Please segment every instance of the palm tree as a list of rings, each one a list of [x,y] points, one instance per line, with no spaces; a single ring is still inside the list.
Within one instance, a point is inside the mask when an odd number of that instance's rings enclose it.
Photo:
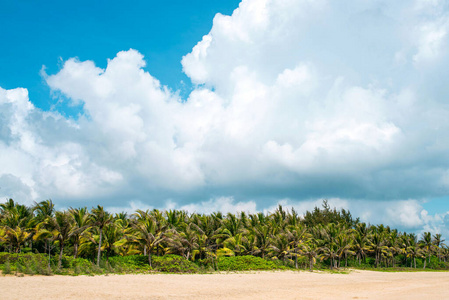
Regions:
[[[424,265],[423,267],[425,270],[426,266],[426,262],[427,256],[430,264],[431,251],[433,245],[431,233],[429,232],[424,232],[423,237],[419,244],[422,248],[424,252]]]
[[[385,240],[383,232],[382,231],[380,232],[374,232],[371,236],[370,244],[369,249],[374,253],[375,259],[375,267],[377,268],[379,264],[381,261],[382,255],[388,248],[385,244],[386,240]]]
[[[206,240],[205,241],[208,253],[207,256],[213,258],[214,256],[208,254],[211,254],[219,248],[219,244],[221,244],[223,239],[223,235],[221,225],[221,221],[222,220],[218,221],[209,215],[203,215],[193,214],[190,222],[196,225],[196,230],[200,232],[206,236]],[[233,238],[231,237],[226,239],[223,243],[231,239]],[[242,232],[247,230],[243,229]],[[243,224],[243,220],[241,217],[242,222]],[[223,246],[227,247],[226,245]]]
[[[309,271],[312,272],[313,270],[313,266],[316,261],[317,256],[318,254],[319,248],[315,242],[316,241],[311,238],[301,245],[301,254],[308,258],[309,264]]]
[[[249,252],[245,245],[245,242],[247,242],[247,239],[244,233],[239,233],[234,236],[229,238],[224,241],[224,247],[231,249],[236,256],[242,255],[246,255]]]
[[[353,237],[353,239],[352,248],[356,256],[356,258],[359,264],[360,265],[362,261],[366,256],[370,248],[369,247],[368,237],[361,234],[360,232],[356,231]]]
[[[73,220],[71,215],[67,212],[62,212],[56,211],[55,217],[47,217],[41,224],[43,225],[37,233],[38,237],[44,235],[49,238],[53,241],[57,241],[59,244],[60,250],[58,262],[58,268],[60,269],[62,265],[62,257],[64,249],[65,244],[70,237],[70,234],[72,227]]]
[[[73,219],[73,222],[70,234],[71,237],[73,237],[74,249],[74,258],[76,259],[78,255],[78,250],[80,243],[81,234],[89,227],[89,215],[86,207],[82,207],[84,208],[70,208],[69,211]]]
[[[416,267],[416,258],[418,257],[422,257],[422,250],[418,245],[417,236],[414,234],[412,233],[408,235],[408,242],[407,253],[407,257],[410,257],[410,267],[412,267],[412,262],[414,266],[415,269]]]
[[[309,238],[309,235],[305,226],[300,223],[294,223],[297,225],[289,225],[286,230],[286,233],[288,237],[290,247],[290,252],[294,254],[295,260],[295,268],[298,269],[298,256],[301,248],[305,240]]]
[[[284,232],[277,235],[273,235],[271,239],[271,244],[269,247],[271,250],[271,254],[278,258],[279,259],[284,261],[284,264],[286,261],[288,256],[291,252],[290,249],[291,251],[288,235]]]
[[[147,251],[148,257],[148,261],[151,268],[152,265],[152,261],[151,257],[153,249],[154,249],[161,243],[166,240],[165,231],[165,227],[160,227],[158,223],[155,221],[154,217],[148,214],[143,217],[139,218],[139,215],[136,215],[137,219],[131,223],[132,228],[131,232],[125,235],[124,243],[140,246]]]
[[[341,265],[341,260],[344,256],[345,260],[345,267],[347,267],[347,263],[348,255],[353,255],[356,253],[355,252],[351,250],[352,246],[352,235],[350,231],[348,230],[345,231],[343,226],[342,230],[338,236],[337,235],[336,243],[338,246],[338,262],[339,268]]]
[[[261,223],[252,228],[252,232],[251,230],[252,235],[254,235],[256,244],[254,245],[256,246],[254,250],[253,254],[261,254],[261,258],[265,258],[265,255],[271,244],[270,233],[271,228],[267,224],[263,224],[263,222],[259,222]]]
[[[112,221],[112,216],[107,212],[106,212],[102,206],[98,205],[97,208],[92,208],[89,221],[91,225],[91,226],[96,227],[99,231],[99,238],[97,254],[97,266],[99,266],[100,262],[101,251],[103,234],[103,229],[106,225],[111,223]]]
[[[185,222],[186,217],[186,213],[184,211],[174,210],[170,210],[165,212],[166,221],[169,229],[176,229],[184,222]]]
[[[337,261],[339,248],[336,241],[340,230],[336,223],[329,223],[325,226],[317,226],[317,232],[320,237],[318,241],[321,245],[320,244],[321,259],[330,259],[330,268],[332,269],[337,266]]]
[[[31,233],[24,230],[20,227],[10,228],[12,227],[4,226],[2,234],[2,241],[9,245],[12,250],[16,253],[19,253],[22,247],[27,241],[31,239],[32,235]]]
[[[124,228],[122,227],[123,219],[115,219],[114,221],[106,225],[103,229],[103,233],[102,250],[107,260],[116,253],[119,252],[118,247],[121,245],[117,243],[124,237]]]
[[[441,246],[445,244],[442,243],[446,240],[442,239],[442,235],[438,233],[433,236],[433,244],[436,248],[437,250],[437,254],[439,262],[441,262],[441,258],[440,254],[441,250]]]
[[[391,254],[392,266],[393,267],[395,267],[395,255],[402,253],[404,253],[400,245],[400,235],[397,229],[391,231],[389,235],[387,237],[389,250],[387,251]]]
[[[179,232],[173,231],[170,232],[169,243],[170,252],[175,253],[179,253],[187,259],[191,259],[191,255],[199,249],[199,241],[200,235],[198,235],[197,226],[191,222],[183,225]]]
[[[55,212],[54,204],[53,203],[51,199],[47,199],[49,200],[42,201],[38,203],[35,203],[35,205],[33,209],[36,213],[36,217],[38,221],[38,222],[42,222],[48,217],[53,217]]]
[[[0,205],[1,218],[0,221],[0,226],[3,226],[3,232],[4,236],[3,239],[10,251],[18,251],[31,240],[33,233],[33,228],[35,225],[35,220],[31,209],[23,205],[16,203],[10,198],[6,203]]]

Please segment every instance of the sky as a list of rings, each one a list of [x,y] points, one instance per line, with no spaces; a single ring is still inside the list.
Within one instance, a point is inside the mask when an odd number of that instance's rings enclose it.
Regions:
[[[114,212],[142,209],[183,209],[193,212],[271,211],[279,204],[304,212],[327,199],[331,205],[349,210],[363,221],[373,224],[382,223],[404,231],[441,233],[449,238],[449,53],[449,3],[441,0],[389,1],[272,0],[154,1],[47,1],[43,2],[2,0],[0,4],[0,198],[12,198],[25,205],[51,198],[58,208],[102,205]]]

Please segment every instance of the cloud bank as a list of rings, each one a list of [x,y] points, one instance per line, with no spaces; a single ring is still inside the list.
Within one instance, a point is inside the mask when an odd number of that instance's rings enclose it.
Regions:
[[[83,114],[76,120],[64,117],[56,111],[47,112],[36,109],[28,98],[26,89],[0,90],[0,194],[27,202],[49,198],[63,202],[65,206],[95,202],[118,208],[140,203],[152,207],[180,207],[188,209],[257,210],[268,209],[283,199],[294,206],[322,198],[344,199],[346,207],[360,212],[368,221],[377,219],[368,213],[376,201],[385,201],[381,214],[407,228],[447,228],[444,215],[428,216],[418,201],[449,195],[449,112],[448,99],[449,57],[448,52],[449,8],[445,1],[383,1],[344,2],[296,0],[244,0],[231,16],[216,14],[211,31],[182,58],[182,67],[195,86],[187,99],[181,99],[178,93],[163,85],[146,70],[144,57],[136,50],[120,51],[102,70],[91,61],[67,60],[57,74],[43,75],[55,98],[83,107]],[[390,207],[398,207],[406,212],[397,219]]]

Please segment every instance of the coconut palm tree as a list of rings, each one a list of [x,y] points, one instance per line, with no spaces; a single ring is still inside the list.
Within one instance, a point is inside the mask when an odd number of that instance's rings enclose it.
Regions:
[[[440,263],[441,261],[441,255],[440,257],[441,248],[444,244],[443,242],[445,241],[440,233],[433,235],[433,240],[432,242],[435,247],[437,251],[437,255],[439,260]]]
[[[416,268],[416,258],[422,257],[423,255],[422,249],[419,247],[417,237],[414,233],[409,233],[408,238],[407,257],[410,257],[410,265],[411,269],[412,267]]]
[[[3,228],[2,237],[2,241],[8,245],[9,245],[10,249],[16,253],[19,253],[22,247],[26,242],[32,238],[32,233],[28,232],[20,227],[10,228],[12,227],[4,226]]]
[[[425,232],[424,231],[422,240],[419,242],[419,246],[423,249],[424,259],[424,264],[423,268],[425,269],[426,268],[427,256],[429,264],[430,262],[431,253],[433,245],[432,236],[430,232]]]
[[[283,261],[285,264],[287,260],[290,253],[291,255],[291,248],[288,235],[284,232],[281,233],[276,235],[272,235],[271,240],[271,245],[268,247],[271,249],[270,254],[274,256],[278,259]]]
[[[381,261],[382,255],[388,248],[389,247],[385,246],[386,240],[382,231],[376,231],[378,232],[374,232],[371,236],[369,249],[374,253],[375,259],[375,267],[377,268],[378,266]]]
[[[199,237],[194,223],[191,222],[187,224],[185,222],[182,227],[179,231],[170,230],[167,235],[167,239],[169,244],[169,253],[173,253],[178,254],[183,256],[188,260],[192,258],[191,255],[198,250],[199,246],[198,241],[199,241]]]
[[[320,252],[321,252],[320,256],[322,260],[326,259],[330,260],[330,269],[337,267],[337,263],[339,248],[337,243],[337,239],[340,229],[337,224],[333,223],[329,223],[325,226],[318,226],[316,232],[319,237],[317,241],[320,245]]]
[[[155,220],[154,217],[148,214],[143,217],[139,213],[136,220],[131,223],[132,230],[125,235],[125,243],[138,246],[147,251],[149,265],[152,266],[152,251],[161,243],[166,240],[165,229],[167,228],[164,226],[161,227]]]
[[[69,213],[71,214],[73,221],[71,230],[70,235],[73,239],[74,249],[74,258],[76,259],[78,255],[78,251],[80,243],[80,239],[82,234],[89,226],[89,215],[86,207],[82,207],[84,208],[71,208],[69,209]]]
[[[344,230],[344,227],[342,227],[342,230],[338,236],[337,235],[336,243],[338,246],[338,265],[340,268],[341,264],[341,260],[344,256],[345,262],[345,267],[347,267],[347,263],[348,255],[353,255],[356,253],[355,252],[351,250],[352,246],[352,233],[348,230]]]
[[[112,221],[112,216],[107,212],[106,212],[102,206],[98,205],[97,208],[92,208],[89,220],[90,225],[93,227],[98,229],[99,233],[99,238],[97,254],[97,266],[99,266],[100,262],[101,251],[103,234],[103,229],[106,225],[111,223]]]
[[[354,251],[358,264],[360,265],[362,261],[362,259],[364,259],[368,253],[370,249],[369,246],[368,236],[362,234],[358,231],[356,231],[353,236],[352,250]]]
[[[36,214],[36,218],[38,222],[42,222],[48,217],[53,217],[55,212],[54,204],[53,203],[51,199],[47,199],[49,200],[42,201],[38,203],[35,203],[35,205],[33,209]]]
[[[318,255],[319,248],[313,238],[310,238],[304,242],[301,246],[301,254],[304,256],[308,258],[309,266],[309,271],[312,272],[314,264]]]
[[[264,225],[263,220],[260,223],[251,229],[251,233],[255,238],[255,248],[253,254],[260,254],[262,258],[265,258],[265,255],[271,244],[271,241],[270,236],[272,236],[270,233],[271,228],[265,223]]]
[[[62,212],[56,211],[55,216],[53,217],[48,217],[42,222],[40,227],[37,233],[37,238],[43,235],[48,238],[59,243],[60,253],[59,251],[58,268],[60,269],[62,265],[62,257],[65,245],[70,236],[73,220],[72,216],[67,212]]]
[[[249,254],[249,250],[246,248],[245,243],[247,243],[247,238],[245,234],[243,233],[239,233],[234,236],[229,238],[224,241],[224,247],[231,249],[236,256],[245,255]]]
[[[298,256],[301,252],[302,246],[306,240],[308,240],[310,236],[311,235],[307,233],[307,228],[303,225],[301,223],[291,222],[297,225],[289,225],[286,229],[286,234],[288,238],[290,247],[290,253],[294,256],[295,260],[295,268],[298,269]]]

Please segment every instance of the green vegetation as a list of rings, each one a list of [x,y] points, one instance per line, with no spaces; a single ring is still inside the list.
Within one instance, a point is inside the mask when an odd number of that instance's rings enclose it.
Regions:
[[[249,255],[244,256],[226,257],[222,257],[218,259],[217,264],[217,269],[221,271],[238,271],[261,270],[284,270],[289,268],[274,261],[271,261],[263,259],[262,258]]]
[[[0,268],[3,274],[30,275],[40,274],[44,275],[61,274],[65,275],[152,272],[189,273],[223,271],[304,269],[305,270],[324,269],[341,272],[344,267],[390,271],[431,270],[449,270],[449,250],[440,234],[424,233],[420,240],[417,235],[398,231],[383,225],[370,225],[353,218],[349,211],[332,209],[325,200],[322,207],[300,216],[293,209],[286,211],[281,205],[272,214],[230,214],[214,213],[209,215],[201,214],[189,214],[184,211],[138,210],[129,217],[125,212],[113,215],[98,206],[90,211],[86,208],[71,208],[66,211],[56,211],[51,200],[46,200],[29,207],[17,203],[10,199],[0,205]]]

